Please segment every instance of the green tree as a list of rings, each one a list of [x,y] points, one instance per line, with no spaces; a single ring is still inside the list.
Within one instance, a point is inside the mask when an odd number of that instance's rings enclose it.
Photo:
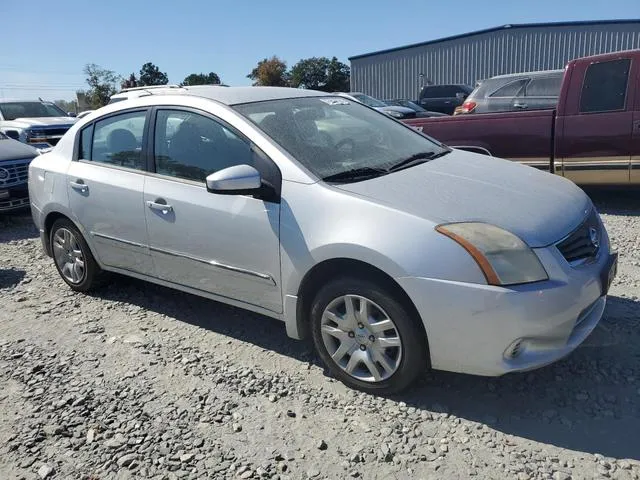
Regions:
[[[87,64],[84,68],[84,72],[87,77],[86,81],[89,87],[84,93],[86,97],[86,101],[90,108],[95,109],[99,108],[105,105],[109,102],[111,95],[116,94],[116,86],[120,78],[115,72],[103,68],[95,64]]]
[[[193,73],[187,76],[180,85],[186,86],[195,85],[203,85],[220,84],[221,82],[220,78],[215,72],[211,72],[207,74],[201,73]]]
[[[139,74],[138,86],[147,86],[164,85],[168,84],[168,78],[166,73],[161,72],[157,66],[150,62],[146,62],[142,67]]]
[[[266,58],[259,62],[255,68],[246,76],[253,81],[253,86],[289,86],[289,78],[287,72],[287,66],[285,62],[274,55],[268,59]]]
[[[349,66],[341,62],[335,57],[331,59],[324,57],[314,57],[306,59],[302,59],[292,67],[290,74],[291,82],[291,86],[299,88],[311,89],[329,92],[338,91],[349,91],[350,77],[350,70]]]

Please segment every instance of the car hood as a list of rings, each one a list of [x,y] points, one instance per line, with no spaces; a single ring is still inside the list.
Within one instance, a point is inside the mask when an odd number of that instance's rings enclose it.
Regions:
[[[592,207],[591,201],[585,193],[569,180],[506,160],[455,150],[444,157],[410,168],[369,180],[348,184],[337,184],[336,188],[367,198],[384,205],[420,217],[437,224],[452,222],[474,221],[490,223],[516,234],[532,248],[547,246],[558,241],[580,225]]]
[[[55,126],[70,125],[74,124],[77,120],[77,118],[71,117],[36,117],[32,118],[17,118],[9,122],[5,122],[5,124],[10,123],[12,126],[17,127],[25,128],[37,126]]]
[[[39,154],[36,149],[13,139],[4,139],[0,138],[0,162],[8,160],[26,159],[35,157]]]

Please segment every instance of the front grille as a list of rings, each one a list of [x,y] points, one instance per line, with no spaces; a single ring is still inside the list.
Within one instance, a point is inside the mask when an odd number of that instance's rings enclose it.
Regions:
[[[589,216],[578,228],[562,241],[557,244],[558,249],[564,257],[573,267],[584,263],[596,257],[599,250],[602,233],[602,229],[601,224],[598,219],[598,215],[594,208]]]
[[[26,183],[28,179],[28,169],[31,159],[23,159],[21,160],[17,160],[5,162],[0,162],[0,189],[10,187],[21,184]]]
[[[47,143],[53,146],[55,146],[72,125],[63,125],[65,126],[47,127],[38,127],[29,129],[27,137],[27,143]]]

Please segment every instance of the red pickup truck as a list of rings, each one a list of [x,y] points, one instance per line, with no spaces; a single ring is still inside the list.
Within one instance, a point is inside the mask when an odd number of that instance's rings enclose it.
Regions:
[[[513,160],[567,177],[578,184],[619,185],[640,184],[640,49],[580,58],[570,61],[566,67],[556,109],[462,115],[404,120],[406,123],[450,146]]]

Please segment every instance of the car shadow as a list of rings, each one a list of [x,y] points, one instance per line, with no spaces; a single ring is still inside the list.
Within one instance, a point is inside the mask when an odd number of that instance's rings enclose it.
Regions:
[[[16,212],[0,214],[0,243],[3,243],[16,240],[23,240],[38,237],[38,232],[28,211],[19,211]]]
[[[26,274],[25,270],[10,268],[12,269],[8,269],[0,268],[0,289],[4,289],[13,287],[19,284],[24,278]]]
[[[628,336],[630,323],[640,327],[640,302],[611,295],[603,320],[581,347],[565,359],[552,365],[532,372],[511,374],[495,378],[480,377],[436,371],[427,373],[414,389],[392,398],[424,411],[443,412],[483,424],[507,434],[576,451],[601,454],[610,457],[640,459],[640,413],[637,400],[640,389],[640,344],[638,336]],[[321,365],[309,342],[297,342],[286,337],[284,324],[276,320],[217,302],[128,278],[116,277],[110,286],[96,293],[101,298],[134,304],[144,308],[208,330],[246,342],[305,363]]]

